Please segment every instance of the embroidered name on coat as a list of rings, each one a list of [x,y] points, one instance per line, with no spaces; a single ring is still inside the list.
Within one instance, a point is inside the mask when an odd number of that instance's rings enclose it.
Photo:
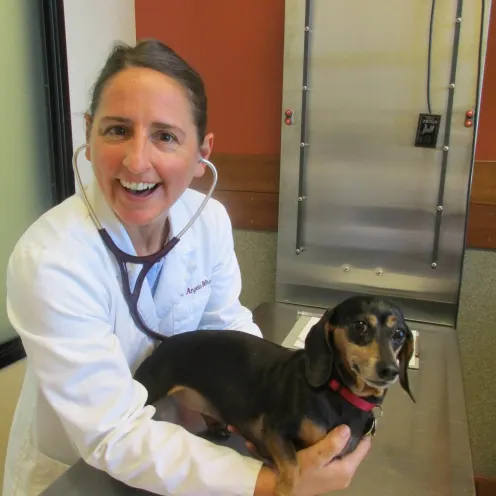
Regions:
[[[202,289],[206,286],[210,284],[210,280],[204,279],[201,283],[197,285],[192,288],[188,288],[186,292],[187,296],[189,294],[195,294],[198,290]]]

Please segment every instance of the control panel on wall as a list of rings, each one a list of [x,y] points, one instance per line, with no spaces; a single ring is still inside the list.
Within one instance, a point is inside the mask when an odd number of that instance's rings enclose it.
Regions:
[[[441,121],[441,115],[424,113],[420,113],[419,117],[415,142],[415,147],[436,148]]]

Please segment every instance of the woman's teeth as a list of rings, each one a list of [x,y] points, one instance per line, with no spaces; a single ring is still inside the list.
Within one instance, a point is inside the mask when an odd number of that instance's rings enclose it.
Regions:
[[[125,188],[132,191],[141,191],[153,189],[158,183],[147,183],[139,182],[141,183],[133,182],[129,182],[121,180],[120,181],[121,185]]]

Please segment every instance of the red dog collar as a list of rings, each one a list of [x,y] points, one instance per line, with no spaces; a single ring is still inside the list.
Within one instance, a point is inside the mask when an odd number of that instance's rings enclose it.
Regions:
[[[342,397],[355,406],[361,410],[368,412],[373,410],[377,405],[369,402],[357,396],[348,389],[340,384],[336,379],[332,379],[329,384],[330,388],[335,391],[339,393]]]

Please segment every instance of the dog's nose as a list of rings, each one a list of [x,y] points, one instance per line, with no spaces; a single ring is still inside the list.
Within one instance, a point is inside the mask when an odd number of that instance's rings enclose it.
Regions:
[[[380,379],[387,381],[391,381],[395,379],[399,374],[398,367],[394,364],[379,363],[377,366],[377,373]]]

